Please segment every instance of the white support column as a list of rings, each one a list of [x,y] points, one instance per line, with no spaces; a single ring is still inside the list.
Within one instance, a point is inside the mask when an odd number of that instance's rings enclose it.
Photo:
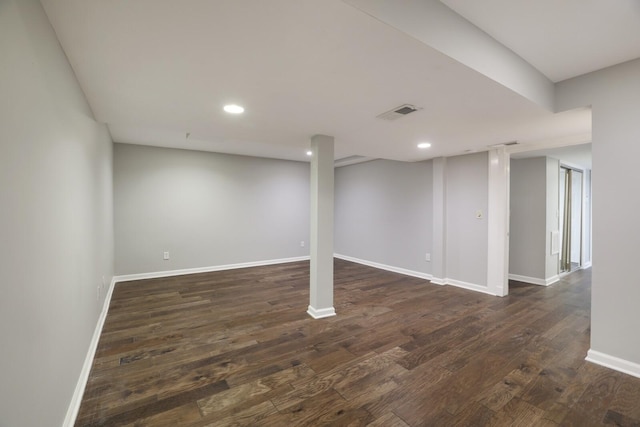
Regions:
[[[509,175],[510,155],[506,151],[505,147],[499,147],[489,151],[489,159],[488,218],[488,231],[487,284],[489,291],[498,296],[506,296],[508,292],[509,238]]]
[[[307,313],[317,319],[336,315],[333,305],[333,268],[334,200],[334,138],[329,136],[316,135],[311,138],[311,149],[313,153],[311,164],[311,221],[310,244],[310,303]]]
[[[447,277],[446,270],[446,169],[447,159],[443,157],[433,159],[433,243],[431,256],[432,276],[431,283],[445,285]]]

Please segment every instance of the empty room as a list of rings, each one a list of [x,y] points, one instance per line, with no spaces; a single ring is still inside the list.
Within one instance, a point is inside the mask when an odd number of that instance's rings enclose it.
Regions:
[[[640,204],[634,173],[640,149],[640,4],[635,0],[552,1],[462,0],[135,0],[0,0],[0,237],[0,337],[3,341],[0,426],[455,426],[587,426],[640,424],[640,291],[634,266],[640,227],[634,213]]]

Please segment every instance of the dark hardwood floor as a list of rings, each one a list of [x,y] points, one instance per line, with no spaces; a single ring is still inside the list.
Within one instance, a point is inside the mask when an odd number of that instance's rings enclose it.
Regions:
[[[577,271],[549,288],[512,282],[509,297],[499,298],[337,260],[335,264],[335,317],[315,321],[305,313],[308,303],[308,262],[303,262],[117,284],[76,425],[181,426],[285,426],[319,425],[362,426],[545,426],[640,425],[640,380],[584,361],[589,345],[590,270]]]

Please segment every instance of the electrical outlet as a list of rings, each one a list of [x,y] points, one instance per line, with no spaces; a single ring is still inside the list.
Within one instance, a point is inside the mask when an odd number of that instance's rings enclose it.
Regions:
[[[169,251],[165,251],[163,254],[163,259],[165,260],[169,260],[170,258]]]
[[[482,219],[483,217],[483,211],[481,210],[476,210],[475,217],[478,219]]]
[[[431,255],[430,253],[426,253],[425,256],[425,261],[430,262],[431,260]]]
[[[300,241],[300,247],[305,247],[305,241]]]

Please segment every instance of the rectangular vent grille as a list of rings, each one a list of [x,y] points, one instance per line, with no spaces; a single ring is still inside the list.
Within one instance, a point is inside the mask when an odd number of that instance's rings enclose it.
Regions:
[[[507,142],[490,145],[487,147],[491,148],[495,148],[499,147],[508,146],[519,145],[519,142],[517,141],[509,141],[511,142]]]
[[[385,120],[391,121],[396,120],[407,115],[416,111],[422,109],[413,105],[405,104],[383,113],[375,117]]]

